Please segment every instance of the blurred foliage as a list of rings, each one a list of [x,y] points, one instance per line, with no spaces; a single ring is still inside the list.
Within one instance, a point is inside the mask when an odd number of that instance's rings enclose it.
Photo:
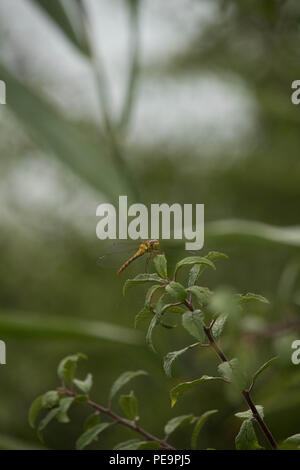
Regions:
[[[290,267],[299,265],[299,234],[300,172],[298,139],[299,109],[290,103],[291,83],[298,78],[300,5],[296,0],[216,0],[214,18],[203,26],[200,20],[198,31],[177,51],[169,54],[168,60],[158,61],[138,71],[140,31],[139,22],[146,2],[118,2],[115,7],[130,8],[131,49],[129,53],[127,85],[120,115],[116,119],[107,105],[105,74],[95,63],[89,30],[88,10],[84,1],[68,2],[35,0],[29,3],[44,14],[38,20],[55,26],[54,33],[78,52],[94,72],[99,90],[103,127],[87,119],[78,120],[65,113],[44,92],[44,84],[35,76],[31,83],[18,64],[0,57],[0,78],[7,82],[7,107],[1,106],[1,192],[0,337],[7,343],[7,366],[1,366],[0,448],[27,448],[40,446],[27,423],[28,406],[37,393],[52,388],[55,383],[55,367],[61,357],[79,350],[88,354],[95,379],[93,395],[100,403],[114,378],[127,369],[146,369],[152,378],[137,384],[136,393],[152,406],[142,409],[145,428],[158,435],[170,415],[169,390],[179,379],[165,380],[160,357],[189,343],[185,333],[174,328],[167,337],[157,337],[159,356],[152,354],[145,346],[120,342],[120,326],[132,328],[132,313],[141,307],[139,296],[130,292],[127,299],[122,299],[121,282],[113,270],[97,269],[96,261],[103,248],[95,236],[94,201],[114,200],[123,193],[147,203],[164,202],[205,203],[207,227],[205,249],[225,251],[231,257],[226,267],[220,266],[216,274],[205,273],[205,281],[211,288],[229,286],[241,292],[260,292],[272,301],[269,307],[249,306],[249,310],[229,328],[223,342],[223,350],[242,359],[247,367],[254,371],[271,356],[278,355],[279,361],[262,377],[255,393],[255,402],[264,403],[266,420],[278,441],[298,431],[300,398],[299,391],[300,370],[291,363],[291,342],[300,335],[298,270]],[[139,87],[148,76],[183,79],[189,74],[200,80],[207,73],[232,84],[241,83],[251,98],[255,113],[255,127],[250,137],[240,141],[238,133],[232,130],[238,144],[231,149],[215,138],[214,152],[207,148],[179,147],[175,155],[152,134],[151,147],[138,142],[133,145],[127,141],[139,95]],[[244,404],[237,395],[227,394],[225,405],[218,383],[191,392],[189,406],[179,401],[175,415],[193,413],[198,416],[208,409],[219,409],[213,423],[208,422],[199,445],[232,449],[239,424],[233,413],[244,410]],[[40,168],[52,168],[67,194],[51,206],[30,206],[13,197],[12,189],[18,190],[18,179],[13,188],[11,177],[19,169],[30,168],[31,160],[44,163]],[[62,429],[54,422],[45,433],[47,448],[72,448],[76,438],[82,431],[83,411],[71,410],[72,424]],[[176,366],[176,375],[180,380],[201,375],[203,370],[214,370],[216,358],[210,351],[204,350],[197,355],[189,351]],[[107,431],[95,448],[111,448],[116,441],[128,439],[128,432],[116,428]],[[92,217],[82,215],[82,205],[68,215],[69,203],[84,195],[91,197]],[[84,336],[85,329],[91,330],[94,321],[101,329],[101,322],[109,323],[111,340],[106,341],[95,335]],[[2,39],[18,57],[17,44],[9,34],[10,25],[6,24]],[[189,444],[183,428],[176,437],[179,448]],[[179,251],[169,249],[168,258],[173,265],[179,258]],[[181,9],[194,7],[198,0],[187,0],[180,5]],[[71,333],[82,325],[82,336]],[[75,218],[88,230],[78,229]],[[55,56],[56,50],[46,50],[46,54]],[[30,181],[29,172],[21,177]]]

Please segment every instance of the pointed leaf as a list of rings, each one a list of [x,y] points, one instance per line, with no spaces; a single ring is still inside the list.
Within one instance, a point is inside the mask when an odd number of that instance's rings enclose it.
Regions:
[[[28,418],[30,426],[33,428],[35,427],[35,421],[40,411],[43,407],[43,395],[41,395],[37,397],[32,403],[29,410]]]
[[[293,435],[284,440],[282,444],[280,445],[280,449],[289,450],[295,450],[300,449],[300,433]]]
[[[247,303],[255,301],[259,301],[260,302],[269,304],[270,302],[264,297],[260,295],[252,293],[248,293],[243,295],[242,294],[238,294],[238,298],[240,303]]]
[[[166,286],[165,290],[170,296],[174,302],[182,302],[186,299],[187,295],[186,289],[179,283],[174,281],[172,281]]]
[[[145,450],[160,449],[160,444],[154,441],[142,441],[138,439],[132,439],[127,441],[118,444],[118,445],[114,447],[114,450]]]
[[[38,430],[37,433],[40,440],[43,441],[43,437],[42,432],[46,427],[55,417],[59,412],[59,407],[55,407],[57,408],[52,408],[47,414],[41,421],[38,426]]]
[[[155,353],[156,351],[153,344],[152,337],[153,331],[155,327],[161,323],[161,319],[163,315],[168,309],[173,307],[173,305],[171,304],[164,304],[164,296],[162,296],[159,300],[156,306],[156,312],[149,325],[148,330],[146,336],[146,343]]]
[[[197,441],[199,433],[201,429],[209,417],[214,414],[218,412],[218,410],[210,410],[201,415],[197,420],[192,434],[191,441],[191,448],[193,449],[197,449]]]
[[[156,255],[153,260],[155,268],[156,271],[161,278],[165,279],[167,276],[167,262],[166,258],[164,254],[160,254],[162,255]]]
[[[126,281],[123,287],[123,295],[125,295],[129,289],[135,286],[144,284],[148,282],[152,282],[157,283],[162,285],[166,282],[155,273],[147,274],[143,273],[145,274],[140,274],[135,277],[136,278],[126,280]]]
[[[193,419],[194,418],[192,414],[188,414],[190,415],[184,415],[173,418],[166,423],[164,430],[165,434],[168,436],[180,427],[184,426],[185,425],[190,424]]]
[[[84,424],[84,429],[85,431],[94,427],[99,424],[101,419],[100,414],[99,412],[95,412],[88,416]]]
[[[186,392],[192,389],[198,385],[204,382],[214,380],[219,380],[224,381],[224,377],[216,377],[204,375],[200,378],[192,381],[186,382],[181,383],[177,385],[170,390],[171,406],[172,407],[175,405],[179,397],[183,395]]]
[[[70,355],[60,361],[58,368],[58,375],[60,379],[64,380],[67,384],[71,384],[74,378],[77,367],[77,364],[80,359],[87,359],[87,356],[81,353],[76,353],[78,354]]]
[[[218,369],[222,376],[226,379],[234,384],[239,390],[243,390],[246,386],[247,382],[247,380],[243,370],[240,365],[238,360],[235,358],[227,362],[222,362],[218,367]]]
[[[235,415],[237,418],[244,419],[249,419],[253,418],[253,414],[251,410],[245,410],[247,411],[235,413]],[[264,419],[264,410],[263,406],[259,405],[255,405],[258,412],[262,419],[263,417]]]
[[[212,334],[215,339],[218,339],[221,335],[223,331],[228,315],[229,314],[222,314],[218,316],[212,328]]]
[[[121,395],[119,399],[119,403],[125,415],[131,420],[135,420],[138,416],[138,401],[133,391],[131,391],[130,394],[126,395]]]
[[[203,313],[199,310],[195,310],[193,311],[187,311],[183,314],[182,319],[182,324],[185,329],[194,337],[200,342],[203,342],[204,338],[203,321]]]
[[[160,285],[152,285],[148,290],[146,294],[145,303],[144,307],[149,308],[151,307],[152,299],[156,291],[157,291],[163,287]]]
[[[207,266],[212,268],[215,269],[215,266],[213,262],[208,259],[204,257],[196,256],[190,256],[192,257],[187,257],[183,259],[176,264],[175,271],[175,276],[179,269],[183,267],[191,265],[197,265],[195,264]]]
[[[97,425],[91,428],[90,428],[86,431],[77,439],[76,444],[76,448],[77,450],[81,450],[94,441],[97,440],[99,434],[113,424],[111,423],[105,422]]]
[[[56,417],[59,422],[64,423],[68,423],[70,420],[67,413],[70,407],[75,400],[75,397],[64,397],[66,398],[62,398],[59,403],[59,411]]]
[[[74,379],[73,381],[77,388],[86,394],[90,391],[93,385],[93,377],[89,372],[84,380]]]
[[[265,363],[257,370],[253,376],[252,380],[253,384],[254,384],[259,375],[266,369],[276,360],[279,358],[276,356],[272,358]]]
[[[138,370],[136,371],[128,371],[121,374],[118,378],[113,384],[111,388],[109,396],[109,400],[111,401],[121,388],[134,378],[143,375],[148,375],[148,373],[143,370]]]
[[[192,344],[180,350],[176,351],[170,352],[165,356],[163,361],[163,365],[166,375],[171,376],[171,372],[173,363],[177,358],[189,350],[194,348],[200,345],[202,343],[197,342],[197,343]]]
[[[146,307],[143,307],[138,313],[135,317],[134,327],[137,328],[138,328],[139,324],[145,320],[151,319],[153,316],[152,312]]]
[[[187,287],[187,291],[193,294],[197,300],[201,308],[205,307],[208,305],[211,298],[213,294],[208,288],[197,286],[192,286],[188,288]]]
[[[52,390],[45,393],[42,398],[42,407],[47,408],[51,408],[55,406],[58,403],[59,399],[59,395],[58,391],[54,390]]]
[[[262,449],[258,442],[254,428],[252,422],[253,421],[249,419],[243,422],[239,432],[235,440],[237,450],[258,450]]]

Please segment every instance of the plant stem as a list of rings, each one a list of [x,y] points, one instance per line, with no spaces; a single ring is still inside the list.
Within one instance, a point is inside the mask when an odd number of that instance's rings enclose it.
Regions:
[[[170,450],[175,450],[174,447],[167,443],[165,439],[160,439],[151,434],[147,431],[141,427],[135,422],[128,421],[120,416],[114,412],[110,408],[106,408],[98,404],[91,400],[87,400],[87,405],[101,413],[105,414],[112,418],[114,422],[122,425],[138,433],[147,439],[147,440],[157,442],[163,449]],[[64,387],[58,389],[62,393],[66,396],[76,397],[77,395],[76,393]]]
[[[250,394],[250,390],[245,389],[241,392],[248,405],[252,413],[254,418],[257,422],[266,438],[273,449],[276,450],[277,448],[277,444],[271,432],[262,418],[258,412],[256,407],[252,400]],[[212,324],[210,327],[204,326],[203,327],[204,332],[209,341],[210,344],[222,362],[229,362],[226,356],[220,347],[216,342],[213,336],[212,331]],[[193,312],[194,308],[191,302],[185,302],[185,305]]]

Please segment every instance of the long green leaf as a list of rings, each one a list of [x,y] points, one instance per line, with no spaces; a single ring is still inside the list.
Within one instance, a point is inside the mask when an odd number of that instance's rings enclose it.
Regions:
[[[31,0],[41,8],[56,25],[60,30],[81,52],[85,53],[89,52],[87,46],[84,40],[84,36],[81,34],[80,40],[74,29],[73,25],[67,15],[65,10],[62,5],[60,0],[48,1],[50,0]],[[77,13],[77,17],[80,12],[76,1],[72,3],[72,7],[71,5],[73,15]]]
[[[223,242],[227,240],[231,242],[236,240],[253,243],[256,242],[265,242],[275,244],[291,246],[300,246],[300,226],[280,227],[258,222],[235,219],[229,219],[227,220],[220,220],[208,223],[206,226],[206,239],[211,240],[221,241]]]
[[[12,110],[39,145],[51,152],[60,161],[91,186],[104,193],[108,199],[116,202],[118,195],[123,193],[131,195],[131,189],[125,183],[122,174],[118,171],[104,150],[101,141],[88,135],[80,128],[66,119],[50,104],[46,100],[39,96],[18,80],[2,65],[0,65],[0,78],[6,82],[9,92],[9,96],[7,104]]]
[[[113,341],[128,344],[142,344],[142,338],[135,330],[103,322],[83,320],[71,317],[62,317],[32,314],[24,312],[5,311],[5,312],[0,311],[0,328],[1,334],[8,338],[45,338],[49,338],[55,340],[90,339],[97,339]]]

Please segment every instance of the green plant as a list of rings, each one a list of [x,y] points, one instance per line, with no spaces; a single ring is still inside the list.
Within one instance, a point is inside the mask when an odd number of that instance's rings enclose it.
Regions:
[[[58,367],[58,375],[61,380],[61,386],[55,390],[51,390],[37,397],[32,404],[29,411],[29,423],[34,428],[36,419],[41,410],[45,409],[47,413],[39,423],[37,429],[38,436],[43,442],[43,432],[47,425],[55,418],[61,423],[70,423],[68,412],[71,406],[76,403],[83,403],[93,410],[84,423],[84,433],[76,440],[76,449],[81,450],[97,439],[99,434],[111,426],[118,424],[124,426],[140,435],[144,439],[131,439],[114,446],[117,450],[150,449],[159,449],[174,450],[173,446],[168,443],[169,436],[180,427],[189,423],[196,423],[192,438],[192,446],[196,441],[199,432],[206,419],[217,410],[208,411],[200,417],[195,417],[191,414],[177,417],[167,422],[164,429],[165,437],[161,438],[154,436],[139,425],[138,402],[134,391],[119,396],[119,404],[125,416],[121,416],[111,409],[113,402],[121,389],[137,376],[148,375],[142,370],[123,372],[112,385],[110,391],[107,406],[103,406],[91,400],[89,394],[93,384],[93,379],[90,372],[83,381],[75,377],[78,360],[88,358],[83,354],[79,353],[63,358]],[[102,422],[102,416],[108,417],[109,421]]]
[[[273,449],[294,449],[300,447],[300,434],[293,435],[278,445],[265,421],[263,406],[254,404],[251,393],[259,375],[275,361],[275,356],[261,366],[255,373],[248,374],[237,358],[229,359],[221,348],[220,339],[227,321],[235,322],[242,311],[243,304],[253,302],[269,303],[267,299],[260,295],[251,293],[243,294],[235,294],[225,290],[213,292],[208,288],[198,284],[199,278],[207,268],[215,268],[214,261],[228,257],[220,252],[210,252],[205,257],[191,256],[183,259],[176,264],[173,276],[169,279],[166,256],[162,254],[155,256],[153,261],[156,272],[140,274],[124,283],[123,294],[137,285],[151,284],[147,292],[143,308],[135,317],[136,328],[144,319],[150,319],[145,341],[154,352],[153,333],[156,328],[161,327],[170,329],[174,326],[166,321],[166,315],[180,315],[183,327],[196,341],[179,350],[170,352],[164,357],[163,366],[167,376],[171,376],[173,363],[187,351],[210,347],[217,355],[220,361],[217,376],[203,375],[199,378],[179,383],[170,390],[171,407],[175,406],[178,400],[190,390],[203,383],[216,380],[232,387],[242,395],[248,407],[246,411],[235,413],[236,417],[243,421],[235,441],[237,450],[254,450],[265,449],[260,444],[255,430],[254,422],[260,427],[268,446]],[[133,391],[119,397],[119,404],[125,416],[120,416],[111,409],[113,400],[122,387],[137,376],[147,374],[143,370],[125,372],[115,381],[111,388],[107,407],[98,404],[88,398],[93,383],[91,373],[83,380],[79,380],[75,375],[78,360],[87,357],[81,354],[65,357],[59,364],[58,374],[62,382],[60,387],[55,390],[49,391],[35,400],[30,408],[29,417],[30,424],[34,427],[36,418],[42,408],[49,409],[47,414],[38,425],[38,435],[42,439],[42,432],[48,423],[54,418],[63,423],[69,422],[67,411],[74,402],[83,402],[95,411],[87,420],[84,433],[77,439],[76,448],[82,449],[96,439],[98,435],[113,424],[120,424],[140,434],[145,440],[133,439],[117,445],[115,449],[150,449],[161,448],[171,450],[175,448],[168,443],[169,436],[180,427],[187,424],[194,424],[191,440],[191,448],[196,450],[198,434],[204,423],[216,410],[207,411],[199,417],[189,414],[172,418],[164,428],[165,438],[155,437],[139,425],[138,402]],[[185,282],[179,282],[178,277],[189,267]],[[108,422],[100,422],[100,415],[105,415],[112,419]]]

